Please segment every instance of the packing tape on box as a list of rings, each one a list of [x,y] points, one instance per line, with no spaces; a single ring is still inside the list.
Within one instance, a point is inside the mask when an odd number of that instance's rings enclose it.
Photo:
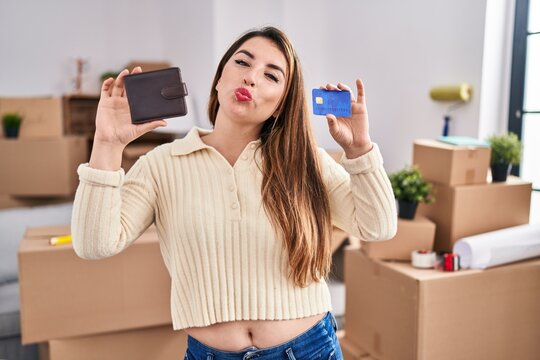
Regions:
[[[421,268],[425,269],[434,268],[437,261],[437,257],[435,252],[427,250],[416,250],[411,253],[412,265],[417,268]]]

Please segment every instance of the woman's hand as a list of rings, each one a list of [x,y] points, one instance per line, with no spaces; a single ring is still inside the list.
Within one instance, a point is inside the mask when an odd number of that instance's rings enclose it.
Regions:
[[[350,88],[346,85],[338,82],[337,86],[330,84],[321,87],[321,89],[332,90],[345,90],[351,92],[351,107],[352,113],[351,117],[337,117],[332,114],[326,116],[328,123],[330,133],[335,140],[345,151],[347,158],[355,158],[364,154],[371,150],[372,146],[371,140],[369,134],[369,128],[367,108],[365,103],[364,88],[362,81],[357,78],[356,83],[358,95],[356,100]]]
[[[132,124],[129,106],[125,91],[124,82],[124,77],[129,74],[129,70],[125,69],[115,79],[109,78],[102,83],[101,94],[96,116],[96,129],[94,141],[103,144],[114,147],[124,147],[132,141],[142,135],[156,128],[168,125],[164,120],[153,121],[142,124]],[[132,74],[138,73],[142,72],[141,66],[133,69]]]

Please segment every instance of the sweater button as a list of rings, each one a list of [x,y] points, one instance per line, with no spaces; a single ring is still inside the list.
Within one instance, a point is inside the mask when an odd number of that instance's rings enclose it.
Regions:
[[[228,169],[228,174],[232,174],[233,172],[233,170],[232,169]]]
[[[229,187],[229,191],[233,192],[235,189],[236,188],[232,185],[230,186]]]
[[[236,203],[234,203],[231,205],[232,209],[236,209],[238,206],[238,204]]]
[[[242,157],[243,160],[247,160],[248,159],[248,155],[246,154],[245,153]]]

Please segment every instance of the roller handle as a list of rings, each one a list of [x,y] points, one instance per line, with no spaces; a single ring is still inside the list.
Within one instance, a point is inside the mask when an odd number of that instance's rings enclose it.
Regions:
[[[450,117],[449,115],[445,115],[444,118],[444,122],[443,131],[442,135],[444,136],[448,136],[449,134],[449,127]]]

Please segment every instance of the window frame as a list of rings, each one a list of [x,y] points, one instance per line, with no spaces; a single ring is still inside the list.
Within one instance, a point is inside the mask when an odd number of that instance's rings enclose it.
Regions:
[[[523,115],[540,113],[540,111],[525,111],[524,106],[525,76],[526,74],[527,44],[528,36],[538,34],[538,32],[528,32],[529,8],[529,0],[515,0],[515,14],[514,25],[512,58],[508,122],[508,131],[516,133],[520,140],[522,139],[523,123]],[[519,177],[520,171],[520,165],[512,167],[511,173]],[[532,189],[535,191],[540,191],[540,189]]]

